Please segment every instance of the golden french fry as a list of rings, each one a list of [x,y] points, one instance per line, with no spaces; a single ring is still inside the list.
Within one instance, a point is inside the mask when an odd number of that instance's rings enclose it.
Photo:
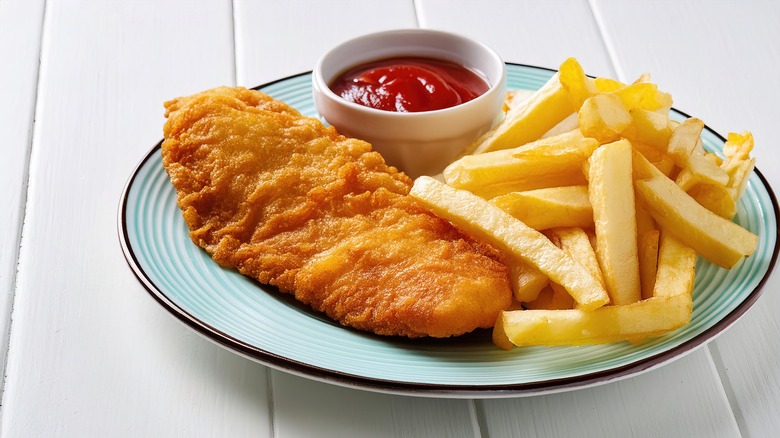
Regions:
[[[648,298],[652,296],[656,275],[660,233],[654,220],[645,206],[640,200],[635,200],[637,230],[638,242],[638,251],[641,295],[643,299]]]
[[[586,100],[599,92],[592,79],[587,76],[578,61],[574,58],[568,58],[559,66],[559,79],[562,87],[567,93],[570,99],[573,111],[578,111]]]
[[[655,284],[652,295],[655,296],[692,295],[695,278],[696,252],[669,233],[665,231],[661,236],[658,258],[658,266]]]
[[[595,252],[588,235],[582,228],[576,227],[568,227],[564,228],[556,228],[548,230],[547,234],[556,245],[562,249],[583,266],[600,282],[604,284],[603,276]]]
[[[574,186],[555,187],[519,192],[514,192],[493,198],[490,202],[536,230],[543,230],[558,227],[580,227],[585,228],[593,226],[593,213],[588,194],[588,189],[586,185],[572,185]]]
[[[422,203],[431,212],[451,222],[471,235],[489,243],[506,254],[510,254],[537,268],[551,280],[565,287],[583,309],[591,310],[604,305],[610,300],[607,293],[598,281],[583,267],[562,250],[553,245],[543,234],[529,227],[483,199],[464,190],[458,190],[429,177],[419,177],[414,183],[409,195]]]
[[[591,311],[585,311],[581,309],[559,310],[524,310],[504,311],[500,313],[494,328],[494,332],[499,331],[505,339],[517,346],[560,345],[581,345],[624,341],[629,340],[633,342],[671,332],[684,326],[690,321],[692,309],[691,295],[681,294],[672,296],[653,297],[630,304],[605,306]]]
[[[538,139],[545,133],[574,112],[568,94],[561,85],[558,74],[554,74],[546,84],[530,97],[522,101],[516,106],[510,108],[502,122],[494,129],[490,131],[479,139],[469,148],[470,153],[477,154],[485,152],[517,147]]]
[[[562,134],[568,133],[572,131],[579,130],[578,119],[578,113],[573,113],[563,120],[554,127],[541,136],[542,139],[556,136]]]
[[[665,176],[665,174],[652,163],[641,153],[636,148],[632,150],[632,167],[634,180],[651,178],[658,176]]]
[[[644,72],[646,73],[643,73],[632,83],[635,84],[647,82],[650,82],[651,78],[651,77],[650,73]]]
[[[535,141],[521,147],[465,156],[450,164],[443,172],[447,184],[457,188],[465,189],[487,198],[515,191],[522,191],[562,185],[585,184],[585,179],[580,170],[581,165],[599,145],[594,139],[584,138],[577,130],[566,134]]]
[[[547,287],[542,290],[536,300],[524,304],[525,309],[543,309],[554,310],[573,309],[575,306],[575,302],[568,292],[561,286],[555,283],[550,283]]]
[[[674,128],[666,149],[667,154],[682,168],[688,169],[695,178],[697,182],[701,182],[725,186],[728,181],[728,176],[724,170],[705,156],[700,145],[701,139],[701,133],[705,125],[700,119],[689,118]]]
[[[738,225],[711,212],[697,202],[672,181],[664,176],[658,176],[636,181],[637,195],[641,197],[653,217],[660,226],[711,262],[725,268],[731,268],[744,257],[754,253],[758,243],[758,236]]]
[[[639,241],[638,250],[640,275],[641,295],[643,299],[653,296],[658,267],[660,232],[658,229],[650,229],[643,232],[638,233]]]
[[[596,253],[604,278],[606,287],[613,304],[628,304],[639,300],[641,296],[638,255],[635,205],[632,170],[632,158],[633,148],[628,140],[621,140],[603,146],[595,151],[589,160],[589,195],[593,210],[596,238]]]
[[[670,94],[658,90],[657,85],[649,82],[636,82],[613,91],[621,100],[628,110],[638,109],[652,111],[657,111],[663,109],[667,110],[671,108],[672,104],[672,98]]]
[[[631,116],[621,100],[616,94],[608,93],[604,93],[594,95],[585,100],[580,109],[578,119],[578,123],[583,136],[597,139],[601,143],[611,142],[619,139],[621,132],[631,125],[632,120]]]
[[[729,184],[727,186],[732,197],[736,203],[743,194],[747,186],[748,180],[755,167],[756,158],[752,158],[742,162],[735,168],[730,176]]]
[[[540,292],[549,283],[548,279],[541,271],[518,258],[510,257],[505,263],[509,269],[510,279],[510,283],[513,288],[513,293],[516,300],[520,302],[526,302],[535,300],[538,296]]]
[[[622,135],[633,143],[639,143],[654,147],[661,151],[666,151],[666,149],[672,134],[672,129],[667,115],[661,114],[656,112],[640,109],[634,109],[629,111],[632,119],[631,125],[622,131]]]
[[[507,91],[505,99],[503,109],[505,113],[511,108],[516,107],[520,104],[534,95],[536,91],[520,89],[515,90]]]
[[[724,148],[726,160],[718,163],[719,159],[714,154],[706,153],[704,157],[715,165],[719,164],[728,177],[728,181],[725,186],[705,181],[688,169],[683,169],[677,177],[676,183],[700,204],[717,215],[729,219],[733,218],[737,212],[737,203],[746,188],[748,180],[755,166],[755,158],[749,157],[753,147],[752,133],[744,132],[742,134],[730,133]]]
[[[741,160],[745,160],[749,159],[750,153],[753,150],[754,144],[753,134],[747,131],[743,131],[742,133],[729,133],[725,144],[723,150],[724,155],[728,158],[735,158]]]
[[[724,155],[728,158],[720,165],[730,178],[727,186],[735,202],[742,196],[746,187],[748,179],[755,166],[755,158],[749,157],[754,145],[753,135],[747,130],[740,134],[734,133],[729,133],[728,138],[724,147]]]
[[[493,328],[492,335],[492,341],[496,346],[505,350],[510,350],[515,346],[509,339],[504,329],[503,324],[496,323]]]
[[[697,184],[685,191],[701,205],[710,211],[724,218],[729,219],[733,218],[737,212],[737,203],[729,188],[724,186],[708,184]],[[677,184],[682,186],[680,183]]]
[[[694,118],[689,118],[674,128],[668,144],[666,152],[680,163],[681,167],[685,167],[689,158],[694,152],[700,139],[701,133],[704,127],[704,123],[700,119]]]
[[[626,86],[626,84],[616,80],[608,78],[598,77],[593,79],[593,81],[596,88],[598,92],[604,93],[609,92],[613,92],[622,88]]]

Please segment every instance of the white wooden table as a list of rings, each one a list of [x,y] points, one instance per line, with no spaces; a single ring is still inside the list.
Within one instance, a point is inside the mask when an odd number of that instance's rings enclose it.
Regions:
[[[180,436],[270,436],[285,437],[418,436],[769,437],[780,436],[780,278],[774,273],[754,307],[724,335],[667,366],[615,383],[553,395],[494,400],[433,399],[381,394],[320,383],[276,371],[221,349],[178,322],[152,300],[127,267],[117,241],[116,218],[120,193],[134,166],[161,137],[164,100],[223,84],[252,86],[311,69],[318,57],[332,45],[355,35],[386,29],[420,27],[455,31],[493,46],[507,61],[556,68],[567,56],[577,57],[589,73],[631,80],[646,71],[675,98],[675,106],[701,118],[718,132],[750,130],[755,134],[758,166],[775,190],[780,189],[780,149],[777,125],[780,91],[780,3],[768,1],[724,2],[624,2],[615,0],[509,1],[383,0],[280,1],[0,0],[0,352],[4,369],[1,418],[3,437]]]

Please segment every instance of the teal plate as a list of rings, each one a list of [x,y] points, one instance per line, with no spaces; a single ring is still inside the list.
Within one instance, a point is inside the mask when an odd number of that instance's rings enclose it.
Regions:
[[[131,268],[148,292],[171,314],[202,335],[233,352],[280,370],[323,381],[377,391],[427,396],[462,397],[509,397],[554,392],[596,385],[638,374],[678,358],[712,339],[740,318],[757,299],[778,255],[778,204],[765,178],[757,170],[751,177],[734,221],[761,237],[756,252],[730,270],[723,270],[699,258],[694,293],[694,308],[691,323],[675,332],[637,344],[623,343],[576,347],[527,347],[506,351],[493,347],[488,330],[480,330],[458,338],[441,340],[382,337],[345,328],[295,302],[289,295],[217,265],[205,252],[192,243],[176,201],[175,192],[163,168],[158,143],[133,171],[122,196],[118,219],[120,245]],[[311,74],[304,73],[260,86],[260,90],[297,108],[305,115],[317,116],[311,94]],[[529,66],[508,64],[508,88],[538,90],[555,71]],[[720,153],[725,139],[708,128],[703,133],[704,148]],[[685,119],[686,114],[675,110],[674,118]]]

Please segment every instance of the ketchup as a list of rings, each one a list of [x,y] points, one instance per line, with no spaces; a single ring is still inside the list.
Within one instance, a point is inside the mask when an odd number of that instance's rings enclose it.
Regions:
[[[386,111],[401,112],[420,112],[437,110],[452,107],[471,100],[486,92],[489,87],[488,83],[476,72],[456,63],[432,58],[412,57],[398,57],[371,62],[354,67],[337,77],[330,85],[331,90],[346,100],[365,106]]]

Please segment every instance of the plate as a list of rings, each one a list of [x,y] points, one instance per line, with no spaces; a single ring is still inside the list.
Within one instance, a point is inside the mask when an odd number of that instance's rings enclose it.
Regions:
[[[676,359],[711,340],[738,319],[756,301],[778,255],[778,204],[765,178],[757,170],[751,177],[734,221],[760,236],[757,252],[730,270],[723,270],[699,258],[694,293],[694,308],[691,323],[675,332],[637,344],[623,343],[575,347],[527,347],[506,351],[493,347],[488,330],[480,330],[458,338],[441,340],[382,337],[345,328],[295,302],[291,297],[218,265],[188,238],[188,231],[176,203],[175,192],[163,168],[158,143],[133,171],[122,196],[118,217],[119,239],[128,264],[148,292],[171,314],[203,336],[234,352],[280,370],[323,381],[382,392],[430,396],[459,397],[511,397],[555,392],[596,385],[634,375]],[[317,116],[311,96],[311,74],[303,72],[256,88],[293,106],[306,115]],[[525,65],[508,64],[508,88],[538,90],[555,72],[551,70]],[[720,153],[725,139],[707,127],[702,135],[705,149]],[[688,116],[678,110],[672,116],[680,120]]]

